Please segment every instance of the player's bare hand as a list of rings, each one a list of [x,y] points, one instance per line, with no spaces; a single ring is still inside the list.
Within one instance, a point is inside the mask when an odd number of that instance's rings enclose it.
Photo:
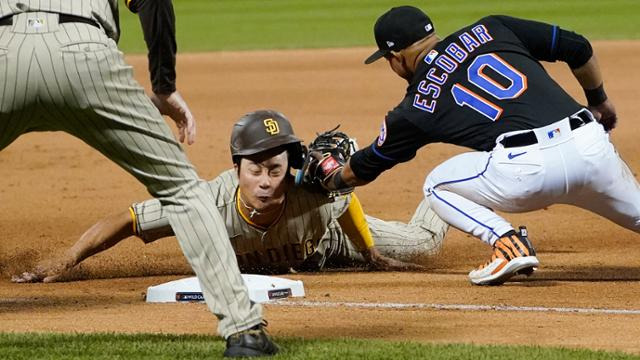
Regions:
[[[11,281],[15,283],[34,283],[43,282],[48,276],[48,272],[46,268],[42,266],[36,266],[33,270],[25,272],[19,275],[12,275]]]
[[[41,282],[45,283],[56,282],[66,271],[72,267],[67,261],[57,261],[55,262],[50,262],[46,264],[38,264],[33,270],[25,272],[19,275],[12,275],[11,281],[15,283],[37,283]]]
[[[152,94],[151,99],[155,105],[159,110],[161,114],[168,116],[174,120],[178,128],[180,142],[184,144],[185,136],[189,145],[193,144],[195,142],[196,130],[196,122],[188,106],[178,91],[176,91],[168,95],[164,94]]]
[[[424,270],[423,266],[416,264],[402,261],[385,256],[379,253],[379,251],[374,247],[363,252],[363,255],[368,263],[369,267],[373,270],[380,271],[417,271]]]
[[[39,269],[38,268],[18,275],[13,275],[10,280],[14,283],[34,283],[41,282],[47,276]]]
[[[612,102],[608,99],[601,104],[597,106],[589,106],[589,110],[593,113],[596,119],[602,124],[606,131],[609,131],[616,127],[617,119],[617,114]]]

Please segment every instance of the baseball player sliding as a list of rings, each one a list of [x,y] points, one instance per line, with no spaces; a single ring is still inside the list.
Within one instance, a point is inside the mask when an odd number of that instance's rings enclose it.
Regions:
[[[208,183],[208,191],[223,218],[241,270],[256,273],[284,273],[290,270],[317,270],[327,267],[340,267],[366,264],[375,270],[412,270],[420,267],[406,261],[417,256],[433,255],[438,252],[448,227],[429,207],[426,200],[422,200],[409,224],[384,221],[364,214],[360,202],[354,193],[333,200],[310,186],[294,186],[289,167],[299,169],[303,163],[301,140],[296,137],[290,123],[283,114],[270,110],[261,110],[244,115],[233,127],[230,144],[234,169],[226,171]],[[153,199],[134,204],[127,211],[104,218],[91,227],[60,259],[45,261],[34,269],[12,278],[13,282],[53,282],[86,258],[111,247],[129,236],[136,236],[148,243],[174,234],[162,205],[158,200]]]
[[[616,112],[603,87],[603,79],[590,43],[582,36],[549,24],[503,16],[488,16],[441,39],[436,36],[434,26],[427,15],[415,7],[403,6],[390,9],[378,19],[374,28],[378,49],[365,63],[384,57],[394,72],[409,82],[405,99],[386,116],[377,140],[354,154],[343,167],[334,157],[310,156],[319,162],[310,167],[328,189],[348,188],[372,181],[382,172],[399,163],[411,160],[418,149],[429,143],[442,142],[465,146],[476,150],[452,158],[435,168],[425,180],[424,192],[435,212],[448,223],[479,238],[493,247],[493,255],[488,262],[469,273],[470,282],[477,285],[501,284],[518,273],[532,273],[540,263],[524,228],[517,232],[511,224],[493,211],[524,212],[538,209],[557,203],[571,204],[592,211],[636,232],[640,232],[640,187],[630,170],[616,152],[607,134],[616,124]],[[586,108],[572,98],[552,79],[538,61],[558,61],[566,62],[583,89],[588,103]]]

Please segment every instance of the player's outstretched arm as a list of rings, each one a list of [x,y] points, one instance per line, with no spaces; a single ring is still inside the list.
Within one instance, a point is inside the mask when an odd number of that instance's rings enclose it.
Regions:
[[[13,275],[11,281],[17,283],[52,282],[57,281],[61,276],[65,274],[82,261],[91,256],[110,248],[127,237],[134,235],[132,220],[130,210],[106,217],[99,221],[86,231],[74,245],[66,251],[61,257],[44,261],[37,265],[33,270],[25,272],[20,275]]]

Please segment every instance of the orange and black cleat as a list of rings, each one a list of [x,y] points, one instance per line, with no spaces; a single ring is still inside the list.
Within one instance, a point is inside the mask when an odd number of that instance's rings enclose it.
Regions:
[[[518,233],[511,231],[503,236],[494,243],[494,252],[490,261],[474,270],[469,273],[470,282],[476,285],[501,285],[513,276],[521,274],[529,276],[536,270],[539,265],[535,250],[528,238],[526,227],[521,226]]]

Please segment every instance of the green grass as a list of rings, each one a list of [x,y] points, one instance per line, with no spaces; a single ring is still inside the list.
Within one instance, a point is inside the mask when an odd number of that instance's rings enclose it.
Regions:
[[[34,333],[18,334],[0,333],[0,359],[128,359],[199,359],[220,358],[224,348],[224,342],[219,338],[195,335],[169,335],[147,334],[128,335],[120,334],[38,334]],[[282,351],[275,359],[446,359],[473,360],[492,359],[511,360],[534,359],[538,360],[563,359],[640,359],[640,357],[619,353],[553,348],[513,346],[439,345],[424,344],[408,342],[392,342],[349,339],[329,340],[277,339]]]
[[[516,0],[507,1],[503,0],[394,1],[386,0],[176,0],[174,5],[177,17],[177,33],[179,49],[186,52],[200,51],[269,49],[374,46],[372,27],[377,17],[392,6],[410,4],[422,8],[430,15],[439,33],[447,34],[486,15],[499,13],[529,18],[557,24],[585,35],[592,39],[640,39],[640,0],[538,0],[534,1]],[[123,7],[120,12],[123,32],[121,47],[127,52],[146,52],[138,19]]]

